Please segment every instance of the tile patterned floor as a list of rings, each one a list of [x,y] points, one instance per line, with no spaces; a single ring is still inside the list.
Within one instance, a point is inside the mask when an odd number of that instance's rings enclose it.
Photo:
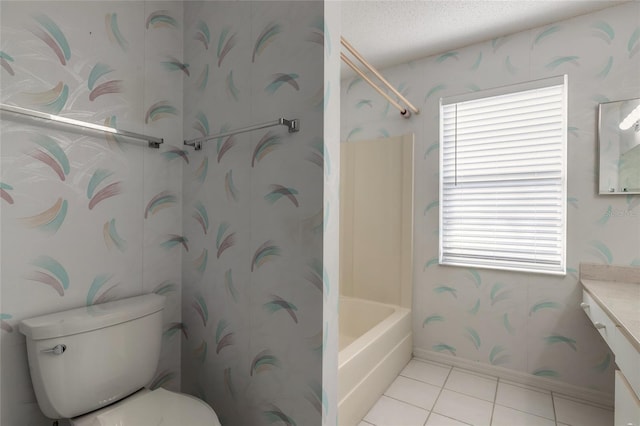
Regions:
[[[563,426],[613,426],[613,411],[594,406],[556,393],[445,365],[416,359],[412,359],[363,419],[359,426]]]

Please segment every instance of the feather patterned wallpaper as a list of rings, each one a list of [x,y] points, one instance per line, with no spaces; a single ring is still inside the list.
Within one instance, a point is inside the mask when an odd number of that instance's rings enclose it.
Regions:
[[[414,345],[418,354],[439,353],[523,372],[609,393],[613,391],[613,358],[578,305],[582,297],[577,272],[581,261],[609,264],[640,265],[640,196],[597,196],[597,103],[637,97],[640,93],[640,4],[632,2],[591,14],[476,44],[383,70],[383,74],[411,100],[421,108],[421,114],[406,121],[359,78],[344,80],[342,87],[341,131],[343,140],[367,139],[414,132],[416,136],[415,179],[415,244],[413,302]],[[563,74],[569,75],[568,180],[568,275],[562,277],[438,266],[438,104],[441,97],[548,77]]]
[[[20,319],[151,292],[167,296],[161,360],[150,387],[180,388],[180,344],[189,331],[181,319],[181,256],[189,244],[182,234],[182,170],[185,158],[182,149],[182,77],[188,69],[181,61],[183,48],[182,7],[181,2],[5,2],[1,3],[0,80],[2,102],[165,138],[159,150],[118,136],[88,133],[3,114],[0,128],[1,172],[1,239],[2,253],[0,317],[2,321],[1,423],[8,426],[51,425],[37,407],[29,376],[24,338],[17,329]]]

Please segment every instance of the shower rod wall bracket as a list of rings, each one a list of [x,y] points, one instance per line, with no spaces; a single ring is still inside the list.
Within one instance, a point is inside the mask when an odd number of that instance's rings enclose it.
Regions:
[[[209,135],[194,139],[184,141],[184,145],[191,146],[196,150],[202,150],[202,143],[210,140],[247,132],[261,129],[280,125],[288,127],[288,133],[294,133],[300,131],[300,119],[294,119],[290,120],[283,118],[279,118],[276,120],[271,122],[259,124],[214,135]]]

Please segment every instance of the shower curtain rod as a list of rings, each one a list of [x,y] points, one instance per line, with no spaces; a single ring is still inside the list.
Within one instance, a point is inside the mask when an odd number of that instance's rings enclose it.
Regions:
[[[44,120],[53,121],[57,123],[80,127],[85,129],[110,133],[115,135],[148,141],[148,146],[152,148],[159,148],[159,145],[163,143],[163,139],[151,136],[114,128],[114,127],[105,126],[73,119],[47,113],[6,104],[0,104],[0,110],[16,114]]]
[[[210,140],[242,133],[280,125],[289,127],[288,128],[289,133],[299,132],[300,124],[299,119],[290,120],[283,118],[278,118],[277,120],[270,122],[249,126],[239,129],[213,135],[209,135],[202,137],[184,141],[184,145],[192,146],[196,150],[200,150],[202,146],[202,143]]]
[[[410,102],[396,89],[367,61],[362,56],[344,37],[341,37],[341,44],[372,73],[390,90],[403,102],[407,105],[411,112],[395,101],[376,84],[354,63],[343,53],[341,53],[341,59],[380,94],[388,100],[394,107],[398,109],[404,118],[409,118],[412,110],[416,115],[421,111]]]

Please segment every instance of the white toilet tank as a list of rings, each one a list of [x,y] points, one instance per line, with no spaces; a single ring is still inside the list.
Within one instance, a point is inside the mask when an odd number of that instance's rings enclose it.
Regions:
[[[71,418],[105,406],[127,396],[148,384],[155,373],[160,353],[162,330],[162,313],[165,297],[154,294],[144,295],[23,320],[18,329],[26,336],[29,366],[33,385],[40,409],[48,418]]]

